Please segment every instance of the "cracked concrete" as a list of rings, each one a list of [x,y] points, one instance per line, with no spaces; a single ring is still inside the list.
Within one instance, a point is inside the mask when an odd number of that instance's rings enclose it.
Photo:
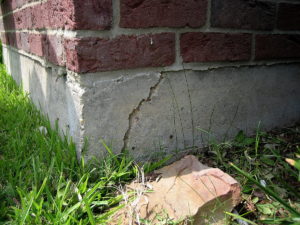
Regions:
[[[128,148],[128,141],[130,137],[132,126],[133,126],[135,122],[135,118],[138,112],[140,111],[143,104],[152,100],[152,97],[155,93],[159,85],[163,79],[163,74],[161,74],[159,79],[155,85],[151,87],[150,88],[148,97],[146,99],[142,99],[139,103],[137,107],[133,109],[133,110],[129,115],[129,119],[128,117],[129,123],[129,125],[127,130],[125,133],[123,140],[124,144],[122,150],[123,151],[127,150]]]
[[[206,71],[200,71],[172,72],[166,73],[165,78],[161,84],[156,95],[149,104],[145,104],[136,116],[136,122],[131,129],[131,135],[128,141],[128,151],[137,158],[144,159],[153,156],[159,157],[161,152],[169,152],[205,145],[211,140],[220,141],[232,137],[240,130],[244,130],[250,134],[253,133],[260,120],[264,129],[269,129],[275,126],[280,126],[292,123],[299,120],[300,110],[300,92],[298,87],[300,83],[299,65],[293,65],[288,68],[284,65],[278,65],[273,67],[246,67],[238,69],[231,68]]]
[[[68,71],[67,75],[61,77],[61,68],[53,66],[47,68],[37,61],[4,47],[4,57],[8,70],[18,83],[22,83],[25,90],[30,92],[30,96],[34,102],[50,119],[53,124],[57,121],[64,133],[68,133],[72,136],[78,147],[78,156],[83,155],[88,159],[93,156],[100,157],[106,152],[100,141],[105,141],[116,154],[126,149],[137,160],[143,161],[153,158],[158,158],[167,153],[177,153],[183,150],[206,145],[210,140],[221,141],[232,137],[240,130],[244,130],[249,134],[253,133],[260,121],[264,129],[270,129],[274,127],[292,124],[300,119],[300,63],[263,66],[254,66],[234,67],[206,70],[165,71],[161,72],[150,69],[117,71],[81,75]],[[80,153],[86,137],[89,141],[89,145],[85,152]]]
[[[83,101],[85,105],[83,114],[86,119],[86,134],[90,139],[91,144],[88,155],[96,155],[104,151],[99,141],[103,139],[117,152],[127,149],[132,156],[141,161],[153,158],[160,158],[162,154],[175,152],[196,147],[202,147],[212,140],[220,141],[226,138],[231,138],[241,129],[253,134],[260,120],[265,130],[276,126],[291,124],[299,119],[300,111],[300,91],[298,87],[300,83],[299,64],[293,65],[283,65],[231,68],[202,71],[185,70],[187,71],[154,73],[148,72],[143,73],[127,72],[114,73],[112,77],[108,75],[103,77],[91,75],[81,77],[82,84],[87,89]]]
[[[82,98],[85,103],[83,110],[83,116],[85,125],[85,134],[89,140],[89,152],[85,155],[91,155],[102,156],[105,152],[101,142],[103,139],[108,145],[112,146],[113,150],[117,153],[121,152],[127,142],[126,137],[130,134],[131,126],[136,122],[132,120],[134,114],[139,110],[143,104],[151,99],[162,77],[161,73],[145,72],[147,73],[129,74],[120,74],[116,76],[105,77],[101,77],[90,75],[81,76],[81,85],[85,87],[86,91]]]

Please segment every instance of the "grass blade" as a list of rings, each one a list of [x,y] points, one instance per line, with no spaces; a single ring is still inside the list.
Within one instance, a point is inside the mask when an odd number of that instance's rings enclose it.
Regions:
[[[247,219],[242,217],[242,216],[228,212],[226,212],[224,213],[235,218],[236,219],[242,220],[250,224],[254,225],[258,225],[258,224]]]
[[[85,207],[88,215],[89,221],[91,225],[96,225],[96,222],[95,222],[93,214],[89,205],[88,200],[84,199]]]
[[[300,213],[293,208],[286,202],[278,196],[275,192],[270,189],[265,187],[262,185],[248,173],[240,169],[232,163],[229,164],[239,173],[244,176],[249,180],[253,182],[255,184],[266,193],[280,203],[285,208],[291,213],[297,216],[300,216]]]

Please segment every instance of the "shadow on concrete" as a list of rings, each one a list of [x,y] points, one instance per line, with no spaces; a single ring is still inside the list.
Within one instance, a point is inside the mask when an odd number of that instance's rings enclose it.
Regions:
[[[53,127],[57,121],[62,135],[69,134],[76,141],[78,141],[80,128],[79,125],[79,115],[75,105],[76,94],[68,84],[66,72],[60,72],[65,70],[65,68],[57,66],[61,60],[57,54],[58,49],[53,44],[55,40],[44,34],[35,34],[35,38],[32,40],[29,33],[11,32],[12,30],[16,30],[16,25],[14,20],[10,19],[5,21],[4,26],[5,33],[4,36],[5,40],[4,43],[6,44],[4,54],[4,61],[7,67],[8,73],[11,74],[15,81],[23,87],[24,91],[28,92],[31,99],[34,103],[49,119]],[[17,49],[21,49],[26,52],[31,54],[38,50],[40,50],[42,60],[40,61],[17,51]],[[1,4],[1,10],[7,12],[12,10],[11,1],[5,1],[7,4]],[[34,44],[30,42],[34,40]],[[33,44],[35,49],[33,49]]]

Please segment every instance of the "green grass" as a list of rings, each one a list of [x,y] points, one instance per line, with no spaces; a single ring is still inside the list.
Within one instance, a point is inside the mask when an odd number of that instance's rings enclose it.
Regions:
[[[94,224],[105,223],[108,216],[107,209],[117,205],[122,198],[116,194],[116,187],[134,178],[138,168],[128,157],[111,155],[104,160],[91,162],[87,167],[83,160],[79,163],[76,158],[75,147],[67,138],[61,138],[56,129],[52,129],[48,120],[36,109],[27,96],[6,73],[3,64],[0,68],[0,194],[0,224]],[[45,127],[48,132],[41,132],[39,127]]]
[[[122,197],[119,193],[118,188],[134,179],[141,169],[127,155],[114,155],[109,147],[103,142],[104,147],[107,151],[107,158],[100,161],[95,160],[86,165],[84,160],[77,161],[74,144],[67,137],[63,138],[58,134],[57,127],[51,127],[48,119],[42,116],[29,99],[6,72],[4,66],[0,64],[0,224],[107,224],[109,216],[122,207]],[[232,218],[231,224],[237,224],[235,219],[243,219],[254,224],[299,224],[300,192],[300,173],[297,169],[300,165],[300,161],[296,159],[300,154],[300,127],[296,126],[266,133],[261,132],[259,128],[255,136],[249,138],[240,132],[232,142],[217,143],[212,139],[209,147],[200,151],[197,155],[201,162],[213,167],[218,167],[239,180],[242,186],[242,194],[243,202],[236,208],[240,215],[227,212]],[[145,172],[149,172],[163,165],[164,161],[144,165]],[[47,132],[41,131],[39,127],[44,127]],[[209,138],[214,136],[206,132]],[[175,224],[168,220],[167,224]]]
[[[242,187],[242,195],[243,201],[237,208],[239,215],[233,214],[227,211],[227,214],[232,216],[232,220],[242,218],[246,221],[250,221],[254,224],[300,224],[300,159],[295,159],[300,157],[300,126],[277,129],[266,133],[261,131],[259,125],[255,136],[247,137],[243,132],[239,132],[233,141],[221,143],[217,143],[212,139],[210,140],[211,144],[206,150],[198,154],[199,160],[211,166],[220,168],[236,178],[240,183]],[[237,224],[234,220],[231,224]]]

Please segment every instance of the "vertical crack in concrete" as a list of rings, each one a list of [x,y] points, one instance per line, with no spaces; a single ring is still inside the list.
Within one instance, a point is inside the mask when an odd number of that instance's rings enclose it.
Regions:
[[[128,145],[129,139],[133,124],[134,124],[134,120],[137,114],[140,110],[143,104],[152,100],[152,97],[155,92],[160,84],[164,78],[164,74],[162,72],[158,80],[154,85],[155,86],[150,87],[150,90],[148,95],[146,99],[142,99],[137,106],[138,107],[135,107],[129,115],[129,125],[127,130],[125,133],[123,140],[123,147],[121,151],[121,152],[125,152],[123,151],[128,150]]]

